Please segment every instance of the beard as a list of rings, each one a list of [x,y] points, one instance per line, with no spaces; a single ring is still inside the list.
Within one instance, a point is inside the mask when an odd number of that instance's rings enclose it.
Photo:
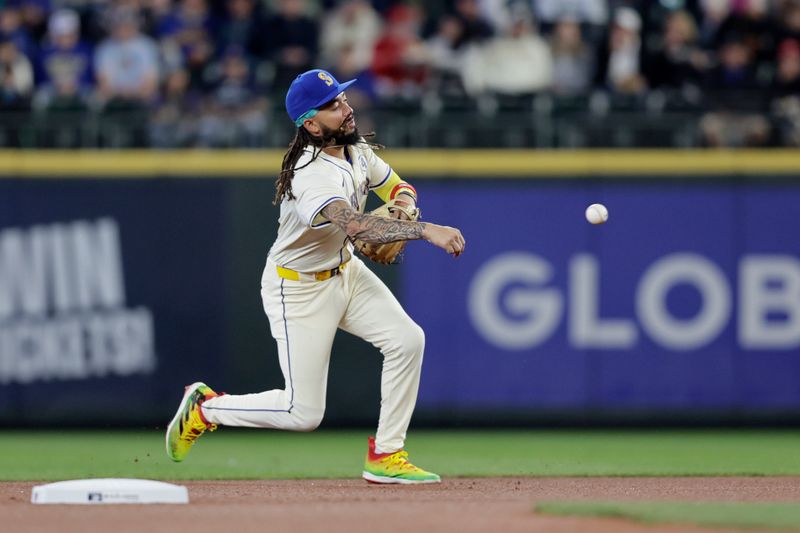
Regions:
[[[326,145],[332,140],[332,144],[335,146],[343,146],[354,145],[360,142],[361,136],[356,126],[351,133],[346,133],[346,122],[336,129],[327,128],[327,127],[321,124],[322,132],[322,136],[323,144]]]

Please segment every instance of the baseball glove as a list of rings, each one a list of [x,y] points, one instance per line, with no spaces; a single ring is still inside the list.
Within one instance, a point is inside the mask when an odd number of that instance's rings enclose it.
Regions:
[[[368,243],[356,238],[353,242],[356,250],[364,256],[375,262],[383,264],[389,264],[398,263],[402,257],[402,253],[406,245],[407,241],[398,241],[389,243],[377,244]],[[377,208],[369,213],[371,215],[395,219],[400,219],[403,213],[408,220],[415,221],[419,219],[420,211],[418,208],[411,208],[405,201],[394,199]]]

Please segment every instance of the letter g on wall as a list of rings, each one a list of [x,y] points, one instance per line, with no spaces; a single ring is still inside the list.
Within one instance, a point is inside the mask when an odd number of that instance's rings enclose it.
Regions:
[[[473,326],[491,344],[507,350],[525,350],[543,343],[554,333],[561,319],[564,305],[562,295],[558,289],[543,287],[553,278],[553,267],[549,262],[534,254],[518,251],[512,251],[495,256],[483,265],[476,273],[469,287],[468,298],[468,310]]]

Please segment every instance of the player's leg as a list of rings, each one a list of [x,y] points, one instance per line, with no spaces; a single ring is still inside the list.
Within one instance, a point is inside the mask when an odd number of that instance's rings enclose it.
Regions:
[[[362,476],[368,481],[376,483],[435,483],[440,481],[439,476],[415,466],[408,461],[408,455],[403,449],[407,429],[416,403],[424,345],[424,333],[405,312],[386,286],[358,259],[354,259],[354,264],[348,279],[350,302],[339,327],[370,342],[381,350],[384,356],[384,361],[381,382],[381,406],[379,422],[375,440],[371,438]]]
[[[351,300],[340,325],[342,329],[362,338],[379,348],[384,356],[381,384],[381,408],[375,446],[379,452],[393,452],[403,448],[406,433],[416,402],[424,348],[424,334],[421,328],[408,316],[390,290],[359,259],[355,258],[349,277]]]
[[[286,280],[278,277],[274,268],[268,265],[262,283],[262,297],[265,310],[269,318],[272,334],[278,346],[280,364],[285,380],[285,388],[245,395],[224,395],[208,400],[202,404],[202,411],[210,423],[226,425],[282,429],[300,431],[311,431],[319,425],[324,414],[330,351],[339,320],[346,306],[346,299],[341,286],[343,282],[338,276],[326,281],[316,282]]]

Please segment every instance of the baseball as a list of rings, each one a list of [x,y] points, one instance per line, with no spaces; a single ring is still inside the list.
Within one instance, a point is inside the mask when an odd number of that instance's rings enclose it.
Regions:
[[[608,219],[608,209],[602,204],[596,203],[591,205],[586,209],[585,214],[586,220],[592,224],[600,224],[605,223]]]

